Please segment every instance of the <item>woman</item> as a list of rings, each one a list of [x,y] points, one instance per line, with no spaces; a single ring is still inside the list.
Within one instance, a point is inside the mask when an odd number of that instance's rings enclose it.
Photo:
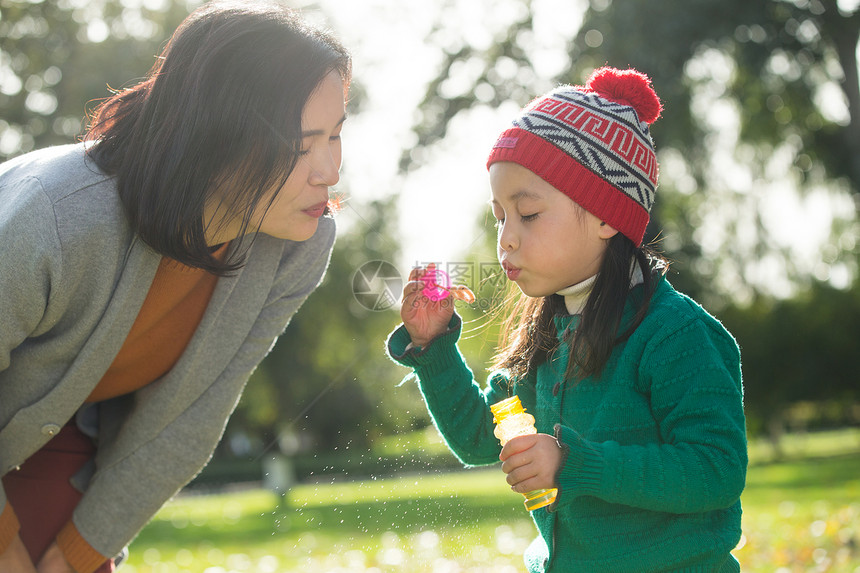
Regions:
[[[5,572],[112,571],[113,560],[162,505],[206,465],[248,378],[305,299],[322,280],[336,234],[328,205],[328,187],[338,182],[346,95],[351,73],[350,55],[334,37],[310,28],[283,5],[258,3],[209,3],[182,22],[145,81],[108,99],[97,110],[83,143],[29,153],[0,166],[0,416],[0,570]]]

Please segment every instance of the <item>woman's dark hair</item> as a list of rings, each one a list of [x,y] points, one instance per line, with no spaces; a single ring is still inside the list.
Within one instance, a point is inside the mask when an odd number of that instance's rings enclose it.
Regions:
[[[668,270],[668,262],[649,247],[638,247],[627,237],[619,233],[610,239],[593,286],[582,313],[581,321],[569,343],[569,358],[565,379],[583,379],[590,376],[599,377],[615,346],[628,338],[645,317],[655,285],[654,276]],[[502,325],[500,346],[491,369],[507,369],[514,378],[523,378],[543,362],[549,359],[560,346],[553,317],[565,310],[563,296],[553,295],[535,298],[523,295],[517,298],[509,298],[506,322]],[[620,335],[619,330],[633,275],[638,269],[644,278],[642,302],[629,326]]]
[[[223,262],[213,257],[205,237],[209,221],[204,221],[204,207],[211,200],[241,223],[240,235],[248,232],[252,214],[259,205],[267,209],[274,197],[270,190],[280,187],[296,165],[301,143],[301,118],[306,102],[326,75],[337,71],[347,86],[351,76],[351,59],[345,48],[331,34],[309,27],[290,9],[277,3],[256,2],[209,2],[188,16],[179,26],[143,82],[118,92],[98,105],[83,140],[94,142],[88,153],[102,170],[117,177],[119,194],[132,229],[158,253],[223,276],[243,266],[242,255],[235,255]]]

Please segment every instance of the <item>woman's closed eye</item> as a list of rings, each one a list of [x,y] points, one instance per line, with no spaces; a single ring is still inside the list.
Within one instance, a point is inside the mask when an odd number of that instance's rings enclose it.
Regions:
[[[307,155],[311,152],[313,143],[305,143],[306,147],[299,149],[298,154],[299,156],[303,156]],[[332,135],[328,138],[329,144],[339,143],[341,140],[341,133],[339,132]]]

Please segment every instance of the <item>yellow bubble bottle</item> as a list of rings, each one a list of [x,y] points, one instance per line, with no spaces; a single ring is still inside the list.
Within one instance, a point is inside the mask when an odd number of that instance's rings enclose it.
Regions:
[[[537,433],[534,423],[534,417],[526,412],[522,405],[518,396],[515,395],[490,406],[496,425],[494,433],[503,447],[511,439],[517,436]],[[557,495],[557,488],[536,490],[523,494],[525,498],[524,505],[530,511],[552,504],[555,500]]]

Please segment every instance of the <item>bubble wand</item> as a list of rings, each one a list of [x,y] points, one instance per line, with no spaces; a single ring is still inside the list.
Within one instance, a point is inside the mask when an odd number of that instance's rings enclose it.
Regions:
[[[451,286],[449,278],[447,274],[431,265],[426,271],[420,280],[426,284],[422,293],[433,302],[437,302],[445,299],[450,295],[456,299],[461,300],[469,304],[475,303],[476,299],[474,293],[467,287],[463,285]]]

